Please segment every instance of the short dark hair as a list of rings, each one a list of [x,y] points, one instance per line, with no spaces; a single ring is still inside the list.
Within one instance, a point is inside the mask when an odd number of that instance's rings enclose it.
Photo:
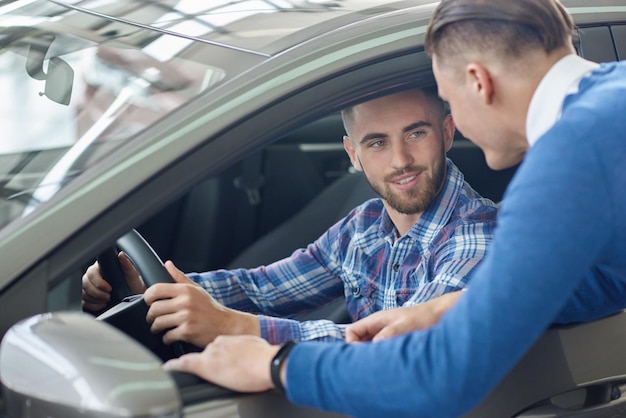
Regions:
[[[438,59],[462,56],[465,51],[490,51],[497,56],[508,58],[518,58],[527,50],[540,48],[547,53],[571,45],[574,28],[573,20],[559,0],[443,0],[436,9],[429,23],[426,35],[425,47],[429,56],[437,55]]]
[[[447,108],[443,100],[439,97],[437,88],[433,86],[409,89],[406,91],[415,90],[420,91],[424,93],[426,99],[434,113],[439,117],[440,121],[443,121],[447,113]],[[349,135],[349,131],[354,123],[354,109],[355,105],[342,109],[341,114],[345,132]]]

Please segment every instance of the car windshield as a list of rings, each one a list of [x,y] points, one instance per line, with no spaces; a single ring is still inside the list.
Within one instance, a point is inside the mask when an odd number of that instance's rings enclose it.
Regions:
[[[43,3],[38,3],[25,9],[18,8],[11,14],[4,14],[0,23],[0,89],[5,95],[1,103],[3,139],[0,143],[0,229],[16,218],[27,215],[43,202],[48,200],[77,175],[156,120],[184,104],[225,77],[224,69],[186,59],[174,53],[164,57],[162,43],[175,36],[134,28],[126,31],[110,29],[106,39],[101,35],[68,31],[52,18],[46,20],[23,14],[38,4],[43,7],[37,14],[55,15],[55,9]],[[150,47],[156,42],[161,42],[161,48]]]
[[[337,18],[364,19],[367,15],[353,12],[386,3],[378,0],[349,0],[341,3],[322,1],[210,1],[211,7],[199,7],[196,1],[157,0],[152,2],[132,1],[121,3],[86,0],[17,0],[0,5],[0,89],[5,95],[0,105],[3,137],[0,143],[0,229],[32,212],[79,175],[161,118],[191,101],[201,93],[223,83],[271,56],[320,31],[319,23]],[[277,12],[289,13],[290,19],[279,18]]]

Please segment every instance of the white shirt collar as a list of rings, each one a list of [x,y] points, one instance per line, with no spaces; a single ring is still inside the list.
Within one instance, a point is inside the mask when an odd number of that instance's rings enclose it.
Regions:
[[[534,145],[542,135],[548,131],[556,122],[560,118],[562,106],[566,96],[577,92],[580,81],[600,65],[584,59],[574,54],[569,54],[558,61],[546,74],[541,81],[532,97],[527,114],[526,127],[527,140],[530,146]]]

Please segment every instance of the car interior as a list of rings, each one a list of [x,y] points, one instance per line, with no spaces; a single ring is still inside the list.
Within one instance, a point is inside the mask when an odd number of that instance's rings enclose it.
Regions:
[[[220,268],[254,267],[280,259],[311,242],[358,204],[376,196],[362,175],[353,170],[342,144],[344,130],[339,114],[334,114],[299,129],[241,161],[221,174],[210,178],[197,185],[186,195],[161,211],[137,228],[162,258],[174,260],[185,271],[202,271]],[[482,195],[496,202],[500,201],[507,184],[517,167],[499,171],[491,170],[486,164],[481,150],[457,133],[448,155],[464,174],[466,181]],[[269,239],[274,248],[265,248]]]
[[[183,272],[198,272],[223,268],[252,268],[279,260],[314,241],[328,228],[346,215],[350,210],[369,199],[377,197],[362,174],[354,171],[342,144],[344,129],[339,112],[306,125],[265,148],[251,155],[217,176],[212,177],[195,186],[188,194],[162,210],[137,229],[163,260],[172,259]],[[457,132],[448,156],[462,171],[467,182],[484,197],[499,202],[509,181],[517,167],[496,171],[487,166],[481,150]],[[325,318],[340,322],[350,321],[340,300],[316,312],[302,313],[299,319]]]
[[[187,272],[226,268],[249,268],[267,264],[285,257],[317,239],[326,229],[346,215],[355,207],[369,199],[377,197],[362,174],[353,170],[342,144],[344,129],[339,113],[334,113],[296,130],[218,174],[199,183],[182,197],[158,212],[136,229],[162,261],[172,259],[181,270]],[[457,132],[448,156],[463,172],[467,182],[484,196],[496,202],[501,200],[507,184],[518,167],[495,172],[487,166],[482,151]],[[157,336],[148,332],[143,322],[145,305],[140,298],[130,298],[98,317],[128,333],[164,360],[197,349],[185,344],[164,347]],[[344,298],[340,297],[324,306],[294,315],[295,320],[328,319],[338,323],[350,323],[351,319],[345,307]],[[225,390],[209,384],[190,374],[172,373],[176,383],[187,390],[181,392],[184,397],[214,398]],[[156,265],[141,260],[151,255],[139,255],[134,245],[125,241],[142,239],[128,234],[117,241],[117,247],[129,254],[144,277],[156,277],[161,272],[143,273]],[[104,265],[103,252],[97,260]]]
[[[219,268],[242,267],[254,267],[272,262],[311,242],[356,205],[375,195],[368,187],[355,188],[349,200],[345,198],[345,190],[352,189],[347,182],[364,183],[362,176],[353,172],[349,159],[342,146],[343,126],[339,112],[336,112],[304,125],[279,138],[270,145],[244,158],[236,164],[198,184],[184,196],[162,210],[137,228],[163,259],[171,259],[184,271],[203,271]],[[482,151],[457,131],[449,157],[460,169],[468,183],[483,196],[497,203],[502,199],[504,191],[517,167],[496,171],[487,167]],[[598,62],[612,61],[624,55],[621,35],[626,26],[600,26],[580,29],[574,43],[577,51],[588,59]],[[289,233],[297,225],[298,234]],[[308,211],[316,216],[306,216]]]
[[[184,272],[196,272],[224,268],[250,268],[268,264],[287,256],[317,239],[325,230],[348,213],[354,207],[375,195],[362,175],[354,171],[342,144],[342,138],[345,133],[339,112],[335,112],[304,125],[279,138],[270,145],[243,158],[236,164],[196,185],[182,197],[161,210],[137,228],[163,260],[171,259]],[[457,131],[448,157],[458,166],[468,183],[483,196],[498,203],[502,200],[504,192],[517,167],[496,171],[487,166],[482,151]],[[624,26],[579,28],[579,37],[575,37],[575,47],[579,53],[596,62],[610,61],[619,57],[621,49],[614,50],[612,38],[619,42]],[[302,319],[324,317],[342,322],[349,319],[341,309],[334,309],[302,314]],[[332,305],[341,307],[341,302]]]

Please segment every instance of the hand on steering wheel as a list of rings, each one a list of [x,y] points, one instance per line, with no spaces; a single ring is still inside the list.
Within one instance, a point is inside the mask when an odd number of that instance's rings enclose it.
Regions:
[[[96,318],[111,324],[134,338],[164,360],[177,357],[187,352],[200,350],[196,347],[183,342],[176,342],[167,346],[163,341],[163,333],[153,334],[150,330],[150,325],[146,320],[148,306],[145,302],[142,295],[129,296],[130,291],[127,286],[117,258],[117,248],[111,248],[99,255],[98,260],[103,278],[109,282],[112,288],[112,297],[120,298],[120,302]],[[174,283],[159,257],[149,245],[136,230],[132,230],[117,241],[117,247],[128,255],[148,288],[157,283]]]

